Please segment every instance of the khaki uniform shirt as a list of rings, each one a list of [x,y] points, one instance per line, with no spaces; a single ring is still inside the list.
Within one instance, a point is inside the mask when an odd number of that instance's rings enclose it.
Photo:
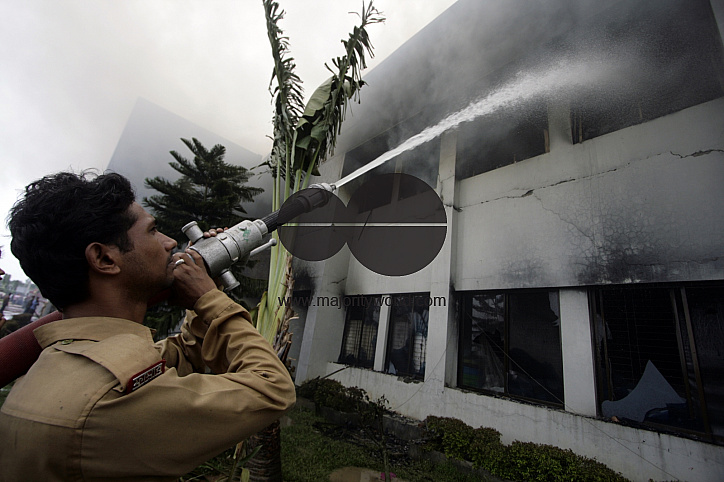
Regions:
[[[214,290],[201,297],[193,308],[197,316],[187,318],[179,335],[154,344],[149,329],[131,321],[113,318],[81,318],[61,320],[36,329],[35,334],[44,350],[27,374],[16,382],[0,412],[0,481],[152,480],[173,480],[270,424],[295,403],[294,386],[286,369],[270,346],[250,323],[248,313],[220,291]],[[163,358],[166,364],[164,373],[159,363]],[[207,366],[213,374],[205,374]]]

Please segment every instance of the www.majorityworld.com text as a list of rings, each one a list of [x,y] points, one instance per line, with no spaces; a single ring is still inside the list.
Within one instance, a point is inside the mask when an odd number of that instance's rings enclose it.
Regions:
[[[373,296],[350,296],[346,297],[336,296],[295,296],[293,297],[278,297],[279,306],[318,307],[335,307],[339,309],[358,306],[364,307],[373,306],[398,306],[408,304],[412,307],[413,297]],[[427,306],[447,306],[447,297],[439,296],[437,297],[428,297],[426,301]],[[416,297],[415,305],[420,306],[420,297]]]

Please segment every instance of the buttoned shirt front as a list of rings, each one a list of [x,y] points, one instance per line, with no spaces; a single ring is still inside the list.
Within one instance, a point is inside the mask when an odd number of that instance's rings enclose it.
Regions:
[[[215,290],[202,296],[194,306],[195,315],[184,322],[181,334],[154,344],[148,328],[128,320],[95,317],[61,320],[36,329],[35,334],[44,351],[27,374],[16,382],[0,413],[0,480],[172,480],[270,424],[295,403],[294,386],[286,369],[270,346],[250,323],[248,313],[220,291]]]

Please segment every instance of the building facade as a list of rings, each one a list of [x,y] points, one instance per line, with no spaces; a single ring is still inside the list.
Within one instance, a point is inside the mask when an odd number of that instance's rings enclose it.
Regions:
[[[400,146],[403,152],[341,187],[339,195],[345,203],[363,183],[381,174],[395,172],[414,175],[434,189],[443,203],[447,224],[446,236],[438,255],[422,269],[406,276],[386,276],[365,267],[346,246],[326,261],[297,263],[298,334],[292,357],[296,359],[296,383],[327,374],[347,385],[365,389],[373,399],[385,395],[393,410],[419,420],[431,415],[455,417],[474,427],[498,428],[506,443],[517,440],[556,445],[596,459],[633,480],[724,480],[724,58],[721,33],[724,28],[724,3],[718,0],[604,1],[552,0],[548,2],[460,0],[367,75],[360,105],[353,106],[334,157],[321,166],[322,180],[332,183]]]

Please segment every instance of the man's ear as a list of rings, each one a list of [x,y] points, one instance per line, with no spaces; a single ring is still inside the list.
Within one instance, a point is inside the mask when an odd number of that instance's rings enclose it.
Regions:
[[[117,274],[121,271],[119,266],[120,256],[120,250],[115,246],[95,242],[87,245],[85,252],[86,259],[91,270],[100,274]]]

